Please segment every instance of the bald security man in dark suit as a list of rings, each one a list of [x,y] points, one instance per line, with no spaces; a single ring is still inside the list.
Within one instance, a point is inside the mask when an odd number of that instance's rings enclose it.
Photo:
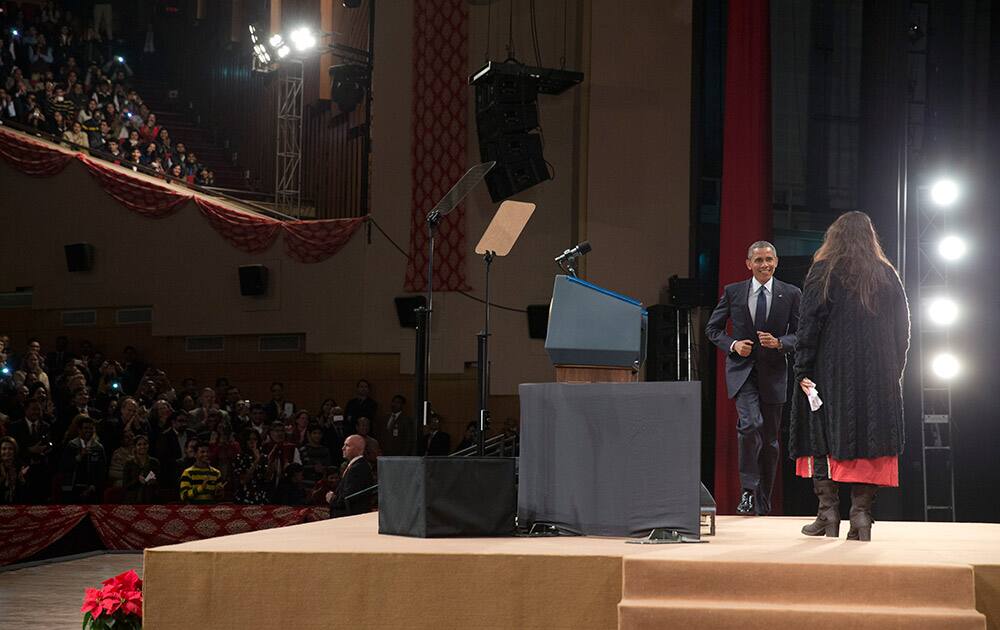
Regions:
[[[779,261],[774,246],[766,241],[758,241],[749,246],[746,266],[752,273],[751,279],[727,285],[706,327],[707,337],[726,355],[726,380],[728,397],[734,399],[739,417],[737,425],[739,471],[742,493],[736,512],[746,515],[767,515],[771,508],[771,495],[779,453],[779,429],[782,410],[787,394],[787,354],[794,350],[801,294],[799,289],[772,277]],[[727,333],[727,321],[732,321],[732,334]]]

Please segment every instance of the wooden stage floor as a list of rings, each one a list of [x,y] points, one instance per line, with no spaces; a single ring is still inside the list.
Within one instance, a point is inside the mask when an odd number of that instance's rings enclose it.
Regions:
[[[718,534],[703,545],[635,545],[613,538],[573,538],[418,539],[377,535],[377,514],[209,539],[145,551],[145,627],[150,630],[165,628],[273,628],[278,618],[286,628],[659,628],[792,627],[829,628],[1000,628],[1000,524],[877,522],[871,543],[850,542],[840,539],[806,538],[798,530],[808,519],[788,517],[719,517]]]
[[[81,627],[83,617],[80,611],[85,587],[99,587],[103,580],[131,569],[142,575],[142,556],[138,553],[97,554],[75,560],[47,562],[19,568],[15,565],[0,571],[0,627],[4,630],[62,630]]]

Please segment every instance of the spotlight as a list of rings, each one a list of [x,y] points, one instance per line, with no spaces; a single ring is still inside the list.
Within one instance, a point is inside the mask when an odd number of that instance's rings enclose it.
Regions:
[[[252,24],[248,25],[251,42],[253,44],[257,44],[259,40],[258,39],[255,26]]]
[[[932,322],[940,326],[948,326],[952,324],[957,320],[959,313],[958,306],[951,298],[945,297],[938,297],[930,301],[927,307],[927,314]]]
[[[302,52],[315,47],[316,43],[316,37],[313,35],[308,27],[300,27],[290,32],[290,39],[295,47],[296,50]]]
[[[954,235],[944,237],[939,243],[938,248],[939,255],[946,260],[957,260],[963,257],[967,251],[967,243],[961,238]]]
[[[960,191],[956,182],[950,179],[943,179],[934,183],[931,188],[930,193],[931,198],[934,203],[939,206],[946,207],[951,205],[957,200]]]
[[[287,56],[291,51],[290,47],[286,44],[277,49],[277,53],[279,58],[283,58]]]
[[[269,43],[274,49],[278,49],[284,44],[284,40],[280,34],[273,34],[269,39]]]
[[[931,367],[934,373],[940,378],[949,380],[957,376],[961,371],[961,367],[956,357],[949,353],[945,352],[934,357]]]

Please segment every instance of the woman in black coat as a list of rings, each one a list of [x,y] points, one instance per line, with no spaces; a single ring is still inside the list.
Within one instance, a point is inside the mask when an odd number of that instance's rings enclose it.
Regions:
[[[878,486],[898,486],[898,456],[904,448],[904,435],[901,381],[909,342],[909,311],[901,280],[882,250],[868,215],[853,211],[840,216],[828,230],[807,277],[802,295],[794,375],[801,389],[793,398],[789,448],[799,476],[812,477],[819,504],[817,520],[801,530],[807,535],[838,536],[840,520],[838,482],[852,483],[849,539],[870,540],[871,509]],[[814,389],[823,404],[812,412],[807,395]]]

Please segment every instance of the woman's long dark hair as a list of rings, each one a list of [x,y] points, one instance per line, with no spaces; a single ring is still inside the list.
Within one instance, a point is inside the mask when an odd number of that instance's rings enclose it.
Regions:
[[[810,281],[818,283],[824,302],[829,296],[831,278],[835,275],[848,291],[857,295],[865,309],[872,313],[877,313],[877,296],[879,289],[886,285],[897,272],[885,255],[869,216],[863,212],[851,211],[839,216],[826,232],[823,243],[814,255],[809,275]],[[825,265],[817,265],[821,260]]]

